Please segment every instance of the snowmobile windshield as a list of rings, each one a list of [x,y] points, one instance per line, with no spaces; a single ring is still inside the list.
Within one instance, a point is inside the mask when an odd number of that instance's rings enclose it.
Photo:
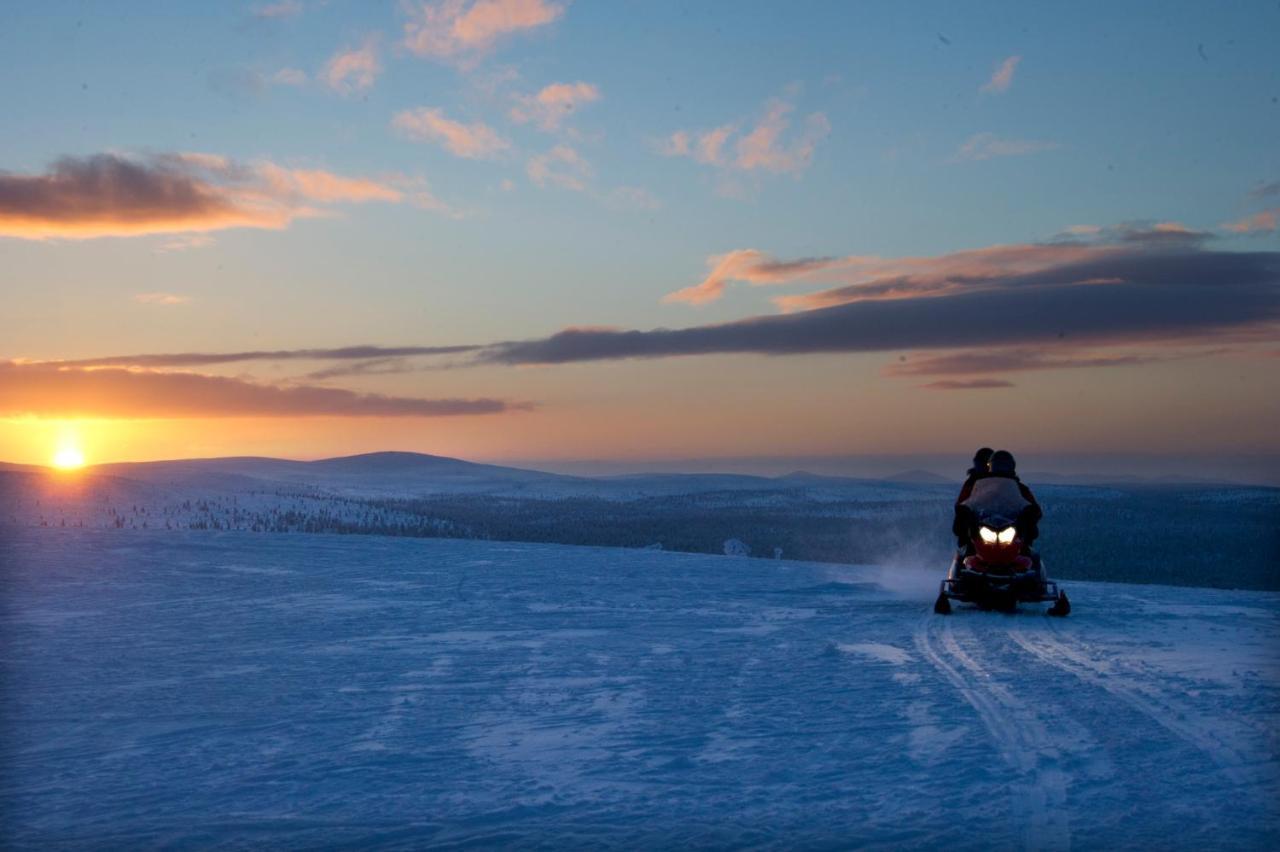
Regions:
[[[980,520],[992,518],[1005,519],[1011,523],[1018,518],[1023,510],[1031,504],[1023,496],[1016,480],[1002,477],[989,477],[975,481],[971,495],[962,503]]]

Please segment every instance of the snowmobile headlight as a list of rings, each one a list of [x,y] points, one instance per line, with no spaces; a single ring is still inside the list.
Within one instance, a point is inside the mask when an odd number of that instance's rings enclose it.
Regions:
[[[999,539],[999,534],[994,530],[986,526],[982,526],[979,531],[980,536],[984,542],[991,544],[996,543]]]
[[[1016,534],[1016,529],[1012,526],[1003,530],[998,533],[998,541],[1002,544],[1009,544],[1013,542]]]

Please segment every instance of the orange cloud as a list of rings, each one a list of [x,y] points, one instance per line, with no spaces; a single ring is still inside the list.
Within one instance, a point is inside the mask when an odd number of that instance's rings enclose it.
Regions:
[[[785,310],[810,309],[855,301],[940,294],[995,276],[1022,274],[1094,256],[1103,249],[1095,244],[1071,243],[999,245],[932,257],[883,258],[875,255],[801,259],[780,261],[756,249],[737,250],[708,258],[709,274],[699,283],[668,294],[662,301],[704,305],[721,297],[732,280],[757,286],[786,284],[817,280],[845,283],[843,287],[817,293],[776,298],[775,303]]]
[[[133,300],[143,304],[152,304],[168,306],[172,306],[186,303],[190,301],[189,297],[164,292],[136,293]]]
[[[271,163],[261,163],[257,170],[281,196],[295,194],[312,201],[324,203],[380,201],[397,202],[403,200],[403,193],[399,190],[373,180],[362,178],[348,178],[320,170],[286,169]]]
[[[1280,207],[1262,211],[1247,217],[1222,225],[1222,229],[1241,234],[1271,232],[1277,230],[1280,213]]]
[[[757,286],[819,281],[842,283],[841,287],[816,293],[779,297],[773,301],[784,310],[807,310],[857,301],[938,295],[960,289],[980,287],[983,282],[997,277],[1029,274],[1055,266],[1117,253],[1125,247],[1162,248],[1185,248],[1198,245],[1210,236],[1178,222],[1130,222],[1106,227],[1090,225],[1069,227],[1066,238],[1044,243],[999,245],[928,257],[885,258],[873,255],[809,258],[780,261],[757,249],[742,249],[707,258],[708,274],[700,283],[667,294],[662,301],[704,305],[721,297],[732,280]],[[1118,283],[1113,279],[1078,283]]]
[[[663,155],[688,157],[699,163],[746,172],[800,173],[810,165],[816,146],[830,133],[830,124],[823,112],[814,112],[807,117],[799,134],[788,140],[784,138],[790,126],[789,115],[795,107],[785,100],[775,98],[767,102],[764,112],[755,124],[734,142],[729,153],[730,140],[739,129],[738,124],[725,124],[709,130],[693,132],[679,129],[658,145],[658,149]]]
[[[534,183],[541,187],[552,185],[576,191],[585,191],[587,182],[594,173],[590,164],[572,147],[565,145],[557,145],[547,152],[530,158],[526,166],[527,174]]]
[[[367,37],[360,47],[339,51],[326,64],[322,73],[322,78],[330,88],[344,95],[365,92],[371,88],[382,70],[377,53],[377,42],[374,36]]]
[[[359,393],[344,389],[303,385],[283,387],[253,383],[242,379],[183,372],[158,372],[116,368],[74,369],[49,365],[0,362],[0,415],[64,418],[141,418],[286,417],[319,416],[362,417],[432,417],[489,414],[528,409],[529,404],[513,404],[494,399],[428,399]]]
[[[270,3],[252,8],[252,17],[263,19],[283,19],[297,17],[301,15],[304,9],[302,0],[279,0],[279,2]]]
[[[449,60],[473,61],[503,39],[518,33],[542,27],[560,18],[565,12],[565,5],[538,0],[443,0],[434,3],[424,2],[410,9],[410,19],[404,26],[404,46],[418,56]]]
[[[465,124],[446,118],[441,109],[423,107],[398,113],[392,120],[392,126],[414,141],[438,143],[457,156],[471,159],[489,158],[510,147],[509,143],[488,126],[482,123]]]
[[[788,262],[775,261],[763,252],[753,249],[744,249],[710,257],[708,261],[709,273],[700,283],[668,294],[663,298],[664,302],[672,303],[679,302],[698,305],[714,301],[722,296],[729,282],[735,280],[746,281],[756,285],[785,283],[802,277],[808,273],[830,269],[838,261],[828,258],[806,259]]]
[[[1016,68],[1021,60],[1021,56],[1015,55],[1004,59],[995,70],[990,78],[981,88],[981,92],[996,93],[1002,93],[1008,90],[1011,86]]]
[[[99,154],[84,158],[61,158],[45,174],[25,175],[0,172],[0,235],[28,239],[121,237],[168,233],[198,233],[233,228],[283,229],[297,218],[324,214],[317,204],[404,201],[401,189],[371,179],[343,177],[323,170],[288,169],[267,161],[245,165],[217,155],[181,152],[139,158],[116,154]]]
[[[776,98],[768,104],[764,116],[748,134],[738,141],[736,167],[746,171],[758,169],[774,172],[799,172],[808,167],[817,143],[830,132],[830,124],[823,113],[812,113],[806,120],[804,129],[798,137],[788,145],[780,144],[780,138],[789,125],[786,116],[794,109],[791,105]]]
[[[573,83],[556,83],[546,86],[535,95],[518,96],[518,105],[510,109],[510,118],[517,123],[535,123],[542,131],[553,132],[558,130],[564,118],[583,105],[597,101],[601,96],[597,86],[581,81]]]

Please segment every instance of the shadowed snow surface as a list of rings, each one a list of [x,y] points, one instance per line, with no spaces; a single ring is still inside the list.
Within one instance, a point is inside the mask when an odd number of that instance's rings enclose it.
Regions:
[[[920,583],[888,583],[884,570],[626,550],[465,541],[320,536],[1,529],[3,690],[0,694],[0,845],[17,848],[256,847],[620,848],[755,847],[1147,848],[1272,847],[1280,841],[1280,663],[1280,595],[1085,583],[1067,584],[1077,611],[1067,620],[1049,620],[1032,607],[1013,617],[960,609],[950,619],[933,616]]]

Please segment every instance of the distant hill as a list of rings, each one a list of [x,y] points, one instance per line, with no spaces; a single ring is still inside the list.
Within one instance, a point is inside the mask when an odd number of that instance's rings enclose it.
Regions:
[[[454,458],[407,452],[380,452],[311,461],[302,461],[255,457],[236,457],[109,464],[86,468],[86,472],[158,484],[231,490],[300,486],[352,494],[410,496],[424,494],[483,491],[544,486],[549,487],[575,482],[577,478],[529,470],[474,463]]]
[[[942,476],[933,472],[920,469],[913,469],[886,477],[886,481],[917,484],[958,484],[960,480]]]

